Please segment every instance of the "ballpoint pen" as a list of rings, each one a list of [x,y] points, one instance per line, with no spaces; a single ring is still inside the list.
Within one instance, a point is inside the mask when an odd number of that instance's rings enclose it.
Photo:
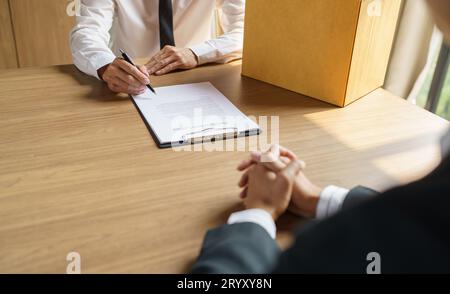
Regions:
[[[121,55],[122,53],[122,58],[127,62],[136,67],[137,67],[136,65],[128,55],[128,54],[124,52],[124,51],[120,49]],[[145,86],[147,86],[156,96],[156,93],[152,86],[149,84]]]

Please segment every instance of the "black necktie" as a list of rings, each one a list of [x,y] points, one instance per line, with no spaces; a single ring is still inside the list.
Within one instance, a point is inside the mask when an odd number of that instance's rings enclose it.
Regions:
[[[159,0],[159,14],[160,36],[160,49],[164,48],[166,45],[175,46],[175,43],[173,29],[173,17],[172,0]]]

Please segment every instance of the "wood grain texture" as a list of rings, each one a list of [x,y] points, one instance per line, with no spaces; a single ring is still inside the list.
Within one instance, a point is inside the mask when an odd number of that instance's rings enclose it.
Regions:
[[[72,60],[69,45],[69,33],[73,27],[75,21],[74,17],[69,17],[66,12],[68,1],[60,0],[10,0],[11,9],[16,39],[16,43],[20,68],[21,67],[42,66],[64,64],[71,64]]]
[[[376,9],[373,10],[369,7],[377,3],[372,0],[363,0],[362,2],[352,59],[345,101],[345,105],[349,104],[384,84],[384,81],[392,47],[402,0],[383,0],[377,2],[381,5],[380,15],[371,15],[370,11],[377,12]]]
[[[158,149],[132,103],[127,97],[114,95],[99,81],[81,74],[72,66],[0,70],[0,272],[17,273],[65,273],[67,252],[76,251],[81,254],[81,266],[84,273],[112,272],[129,273],[177,273],[186,271],[196,257],[206,230],[225,222],[230,212],[240,209],[237,184],[239,176],[235,165],[248,154],[243,152],[180,152]],[[152,79],[156,86],[209,81],[247,115],[275,115],[280,117],[280,141],[308,163],[307,172],[311,179],[321,185],[334,184],[350,187],[361,184],[380,189],[413,180],[432,169],[440,159],[436,139],[449,125],[446,121],[380,89],[344,109],[339,108],[242,76],[240,62],[225,65],[209,66]],[[279,240],[284,247],[288,244],[290,235],[287,230],[302,220],[287,216],[280,220]]]
[[[15,43],[11,20],[8,0],[0,0],[0,55],[0,69],[17,68],[18,65],[17,60]]]

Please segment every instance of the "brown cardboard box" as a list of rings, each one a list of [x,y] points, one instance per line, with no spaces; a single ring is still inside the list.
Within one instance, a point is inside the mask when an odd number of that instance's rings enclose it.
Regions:
[[[247,0],[245,26],[245,35],[243,59],[243,75],[267,82],[293,91],[343,107],[383,85],[402,0]]]

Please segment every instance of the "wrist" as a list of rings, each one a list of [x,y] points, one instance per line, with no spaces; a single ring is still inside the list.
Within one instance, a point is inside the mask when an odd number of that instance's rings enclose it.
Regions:
[[[97,72],[98,75],[101,80],[104,80],[103,77],[104,74],[108,68],[111,64],[108,64],[98,69]]]
[[[304,216],[308,218],[315,218],[316,216],[317,207],[320,199],[320,194],[322,190],[323,189],[318,188],[316,190],[315,188],[315,193],[306,198],[305,205],[305,211]]]
[[[195,66],[197,66],[199,63],[199,57],[197,55],[192,49],[188,48],[189,52],[191,53],[193,58],[195,62]]]
[[[320,201],[320,196],[323,189],[314,185],[309,183],[307,188],[305,188],[302,192],[294,193],[289,209],[291,212],[302,217],[309,218],[315,218],[318,205]]]

